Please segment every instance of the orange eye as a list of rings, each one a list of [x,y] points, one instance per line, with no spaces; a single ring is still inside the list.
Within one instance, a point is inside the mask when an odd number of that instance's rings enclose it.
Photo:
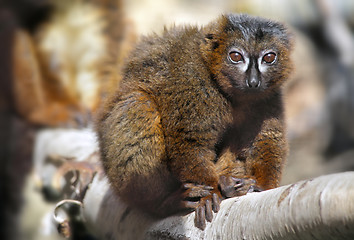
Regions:
[[[270,64],[274,63],[274,62],[276,58],[276,54],[272,52],[265,54],[262,59],[263,62]]]
[[[236,63],[240,62],[244,60],[242,55],[238,52],[233,51],[235,52],[230,52],[229,55],[230,60],[234,63]]]

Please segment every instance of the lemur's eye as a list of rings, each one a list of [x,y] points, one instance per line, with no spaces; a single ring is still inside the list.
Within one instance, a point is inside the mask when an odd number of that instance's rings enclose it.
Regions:
[[[265,54],[262,59],[262,61],[268,64],[273,64],[275,62],[276,58],[276,54],[274,52],[270,52],[266,54]]]
[[[229,59],[230,59],[232,63],[236,63],[243,62],[244,60],[244,59],[241,53],[234,51],[232,52],[230,52],[229,55]]]

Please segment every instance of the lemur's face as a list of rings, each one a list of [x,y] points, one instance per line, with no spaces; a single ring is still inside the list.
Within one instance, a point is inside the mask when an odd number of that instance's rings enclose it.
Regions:
[[[213,39],[215,48],[213,50],[216,54],[220,54],[216,61],[214,73],[222,88],[228,93],[235,92],[249,94],[262,92],[265,93],[281,86],[287,78],[292,68],[292,64],[290,58],[291,43],[289,39],[289,35],[285,27],[281,24],[269,20],[242,15],[229,15],[225,17],[225,24],[222,35],[218,38],[217,36]],[[216,44],[219,40],[223,44]]]

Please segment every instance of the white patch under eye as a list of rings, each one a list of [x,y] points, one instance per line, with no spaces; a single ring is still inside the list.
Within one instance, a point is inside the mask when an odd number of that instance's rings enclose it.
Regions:
[[[259,70],[261,73],[265,73],[267,70],[269,66],[265,64],[262,63],[263,56],[262,56],[258,58],[258,66]]]
[[[242,72],[246,72],[248,68],[249,64],[249,58],[246,56],[244,56],[244,63],[239,64],[239,68]]]

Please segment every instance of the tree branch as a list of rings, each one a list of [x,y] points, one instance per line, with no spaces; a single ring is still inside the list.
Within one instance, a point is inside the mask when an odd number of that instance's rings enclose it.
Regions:
[[[242,197],[227,199],[222,202],[221,209],[214,217],[213,221],[207,224],[206,230],[202,231],[194,227],[194,213],[184,216],[176,216],[157,221],[126,207],[110,190],[106,179],[99,176],[95,177],[90,188],[87,192],[83,202],[85,218],[100,237],[111,236],[115,239],[251,239],[354,239],[354,172],[336,174],[324,176],[271,190],[259,193],[252,193]]]
[[[214,215],[213,221],[207,224],[206,228],[203,232],[194,226],[194,213],[183,216],[174,216],[160,220],[154,219],[128,207],[120,201],[118,197],[111,191],[109,184],[101,169],[97,167],[98,156],[93,161],[91,156],[91,163],[86,163],[83,168],[75,166],[71,171],[77,171],[79,175],[75,177],[86,176],[85,181],[68,181],[73,185],[80,183],[80,189],[76,186],[70,189],[77,194],[73,195],[82,202],[82,217],[87,228],[100,239],[354,239],[354,172],[349,172],[323,176],[270,190],[258,193],[250,193],[245,196],[224,200],[218,213]],[[63,145],[70,144],[70,149],[74,149],[75,141],[62,141],[63,135],[57,144],[63,144],[62,149],[68,148]],[[82,143],[86,139],[91,142],[95,133],[91,132],[93,136],[86,138],[80,137],[81,142],[76,143],[82,146],[92,146],[92,144]],[[57,131],[49,141],[55,145],[56,138],[60,135]],[[37,138],[37,146],[41,144],[42,139],[40,133]],[[90,182],[87,189],[82,187],[83,182]],[[71,191],[64,187],[60,188],[57,191]],[[92,171],[91,174],[79,174],[83,172]],[[37,156],[44,156],[49,153],[41,154],[37,152]],[[91,181],[87,181],[87,176],[92,176]],[[95,167],[87,167],[87,164],[93,164]],[[36,161],[45,162],[37,157]],[[67,192],[63,195],[72,195]],[[65,169],[69,169],[65,163]],[[84,134],[88,134],[87,129]],[[92,148],[87,150],[92,152]]]

